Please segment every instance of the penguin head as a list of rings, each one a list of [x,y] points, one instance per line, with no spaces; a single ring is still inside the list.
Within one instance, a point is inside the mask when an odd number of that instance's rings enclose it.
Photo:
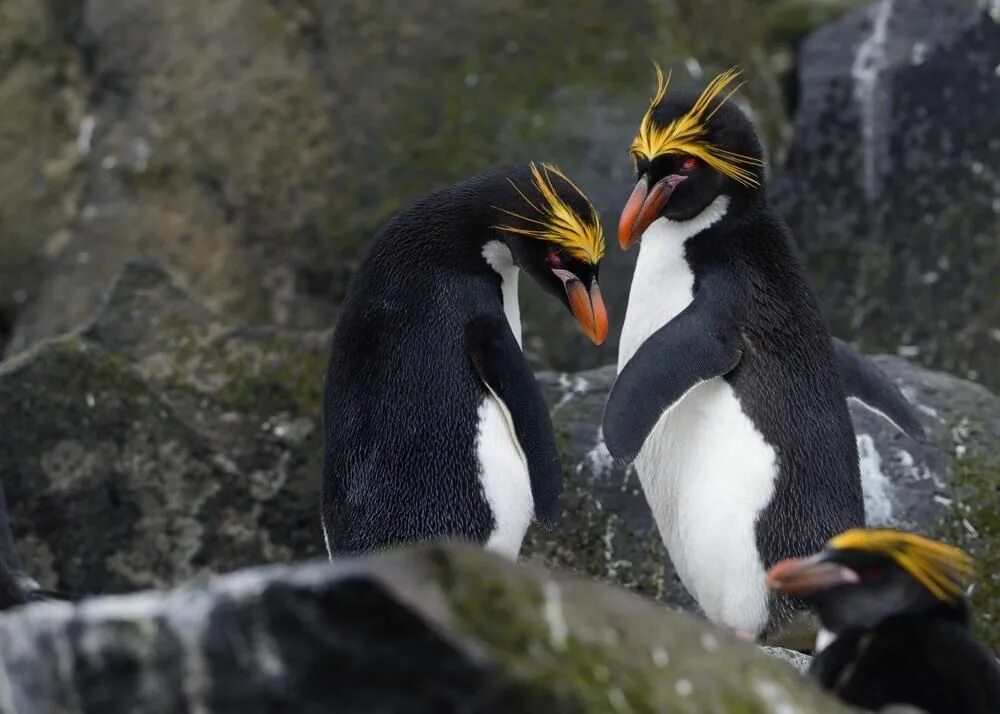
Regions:
[[[946,613],[964,620],[966,612],[965,594],[973,573],[973,560],[961,550],[914,534],[891,530],[854,529],[843,533],[829,541],[825,550],[812,557],[782,561],[772,567],[767,574],[769,588],[774,592],[803,599],[814,607],[824,627],[834,633],[853,628],[870,628],[889,617],[902,614]]]
[[[518,169],[507,179],[514,190],[510,204],[493,206],[502,219],[495,227],[502,235],[516,265],[527,273],[547,292],[559,299],[573,314],[585,334],[596,344],[601,344],[608,334],[608,318],[598,281],[599,264],[605,253],[605,241],[598,213],[580,189],[553,165],[532,163],[524,170]]]
[[[667,96],[668,80],[657,65],[657,90],[629,150],[635,166],[636,184],[621,214],[618,236],[621,247],[627,249],[636,242],[653,222],[662,217],[675,221],[684,221],[696,217],[720,195],[729,196],[731,207],[752,204],[763,186],[763,152],[753,125],[740,109],[727,101],[742,85],[730,86],[740,74],[733,68],[715,77],[699,95],[685,92]]]

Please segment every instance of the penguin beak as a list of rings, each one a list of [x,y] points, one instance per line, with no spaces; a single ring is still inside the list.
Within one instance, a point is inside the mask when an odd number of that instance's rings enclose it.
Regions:
[[[688,177],[679,175],[669,175],[656,183],[649,189],[647,176],[643,176],[636,185],[621,214],[618,230],[618,237],[621,248],[627,251],[659,216],[677,185]]]
[[[777,593],[795,597],[805,597],[819,591],[843,585],[853,584],[859,582],[859,576],[852,570],[842,565],[824,560],[824,553],[808,558],[788,559],[775,564],[767,573],[767,587]]]
[[[589,291],[578,277],[570,271],[556,268],[553,272],[562,280],[567,296],[569,306],[581,329],[594,344],[600,345],[605,341],[608,331],[608,318],[606,309],[597,279],[593,279]]]

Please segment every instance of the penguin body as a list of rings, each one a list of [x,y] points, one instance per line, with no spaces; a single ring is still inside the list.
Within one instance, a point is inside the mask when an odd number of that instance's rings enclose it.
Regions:
[[[809,672],[823,688],[851,705],[877,711],[891,705],[910,705],[930,714],[983,714],[1000,711],[1000,668],[995,657],[974,638],[969,628],[969,611],[964,592],[972,572],[972,560],[958,549],[914,535],[895,531],[858,529],[834,537],[823,551],[810,558],[786,560],[774,566],[768,574],[769,586],[777,592],[804,599],[817,613],[824,628],[815,648]]]
[[[902,615],[887,620],[871,630],[856,629],[843,632],[813,659],[809,672],[824,688],[852,705],[876,711],[890,704],[915,706],[928,714],[993,714],[1000,711],[1000,671],[995,657],[973,637],[966,622],[947,616],[935,617]]]
[[[682,581],[711,620],[754,638],[778,630],[796,614],[797,603],[767,593],[765,570],[781,558],[813,552],[834,534],[864,522],[864,508],[854,433],[846,403],[848,395],[863,400],[915,434],[923,433],[911,407],[885,376],[846,345],[831,339],[785,226],[766,202],[760,144],[749,119],[719,96],[736,75],[725,72],[700,95],[667,99],[664,79],[633,145],[638,180],[618,228],[623,249],[642,239],[620,343],[618,377],[609,397],[602,427],[606,445],[615,459],[634,464],[662,537]]]
[[[543,236],[517,234],[547,220],[547,213],[531,213],[551,197],[583,222],[597,218],[586,199],[556,169],[522,166],[488,171],[462,183],[434,193],[397,215],[378,235],[358,271],[334,333],[327,377],[325,408],[326,453],[323,488],[323,525],[329,553],[355,553],[432,540],[459,539],[479,543],[514,558],[533,515],[548,522],[557,515],[561,473],[548,410],[521,349],[517,280],[521,268],[566,302],[589,334],[602,340],[608,326],[595,275],[604,244],[590,252],[590,263]]]
[[[661,218],[650,227],[643,239],[623,329],[619,360],[620,376],[608,404],[605,437],[612,452],[620,451],[620,430],[647,417],[654,425],[635,456],[636,470],[680,579],[711,620],[756,637],[787,614],[764,587],[766,568],[789,553],[812,553],[834,534],[864,522],[863,502],[854,436],[829,337],[803,275],[787,246],[780,224],[764,210],[745,218],[733,232],[724,220],[728,199],[720,196],[693,221],[674,222]],[[687,375],[672,391],[671,407],[660,409],[654,376],[675,370]],[[659,332],[683,315],[669,331]]]

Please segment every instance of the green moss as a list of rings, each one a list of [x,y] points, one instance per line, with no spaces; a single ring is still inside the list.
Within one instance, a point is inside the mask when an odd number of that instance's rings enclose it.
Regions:
[[[950,479],[958,498],[952,503],[952,517],[944,526],[941,534],[944,539],[964,548],[976,556],[978,579],[971,601],[973,612],[973,626],[978,637],[995,651],[1000,654],[1000,465],[981,456],[967,456],[954,460]]]
[[[445,593],[456,628],[484,649],[502,676],[501,686],[520,693],[522,703],[558,711],[599,712],[718,711],[750,713],[780,711],[779,702],[803,712],[842,711],[786,665],[743,643],[734,642],[688,615],[673,613],[588,584],[552,581],[543,575],[486,566],[481,554],[440,554],[437,578]]]
[[[538,704],[544,702],[561,711],[609,712],[609,690],[616,687],[633,712],[652,712],[649,687],[635,671],[624,670],[617,666],[614,648],[607,646],[586,646],[570,633],[563,644],[554,645],[552,637],[538,617],[544,606],[541,594],[519,582],[511,583],[487,572],[475,573],[465,572],[452,586],[448,594],[460,627],[466,633],[489,646],[491,656],[500,663],[510,676],[526,687],[526,697]]]

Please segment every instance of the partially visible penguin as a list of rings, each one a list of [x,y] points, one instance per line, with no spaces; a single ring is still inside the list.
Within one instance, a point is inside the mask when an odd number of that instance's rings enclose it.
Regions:
[[[517,282],[522,270],[569,309],[592,342],[599,344],[607,337],[608,319],[598,282],[598,267],[606,247],[597,212],[571,180],[552,166],[531,164],[492,169],[426,196],[393,218],[377,235],[355,277],[334,332],[325,397],[325,450],[322,519],[329,554],[371,551],[409,543],[446,539],[468,540],[515,558],[532,517],[548,522],[556,518],[562,485],[560,465],[548,410],[522,349]]]
[[[817,613],[823,627],[816,642],[809,671],[825,689],[848,704],[869,711],[886,711],[890,705],[909,705],[926,714],[995,714],[1000,711],[1000,666],[993,652],[977,641],[970,627],[971,611],[965,594],[970,591],[974,568],[972,559],[960,549],[910,533],[888,530],[857,530],[835,536],[824,550],[812,557],[786,560],[772,567],[768,574],[769,587],[779,593],[804,599]]]
[[[767,203],[761,147],[752,124],[729,99],[737,73],[731,70],[716,77],[700,95],[667,96],[667,83],[657,67],[659,87],[631,149],[638,181],[620,217],[619,240],[624,250],[642,237],[619,349],[619,374],[608,400],[602,428],[607,447],[616,460],[634,462],[644,491],[679,577],[709,618],[748,637],[760,637],[786,625],[800,605],[769,594],[764,581],[767,568],[782,559],[815,552],[833,535],[864,523],[864,509],[855,439],[846,397],[858,397],[913,435],[923,435],[912,407],[880,371],[844,344],[832,340],[793,247],[788,229]]]

